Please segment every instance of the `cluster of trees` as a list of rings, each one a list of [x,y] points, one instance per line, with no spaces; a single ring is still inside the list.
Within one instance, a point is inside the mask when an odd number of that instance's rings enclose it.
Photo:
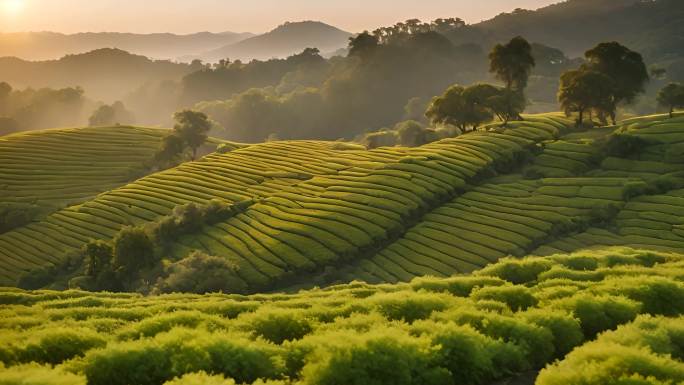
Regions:
[[[89,126],[109,126],[117,124],[122,124],[129,125],[135,123],[135,119],[134,114],[127,109],[121,101],[117,101],[111,105],[104,104],[97,108],[89,118]]]
[[[316,50],[307,50],[279,64],[284,70],[263,85],[250,85],[257,88],[247,89],[225,99],[235,88],[220,87],[219,76],[248,76],[267,65],[254,62],[238,67],[232,62],[227,68],[213,68],[185,77],[184,89],[197,89],[203,92],[211,87],[222,88],[220,95],[205,95],[194,108],[206,113],[226,130],[211,134],[242,142],[259,142],[273,134],[283,139],[313,138],[326,139],[353,138],[361,133],[393,125],[398,121],[412,117],[404,117],[406,105],[417,99],[428,99],[444,89],[446,85],[456,83],[472,83],[486,77],[486,56],[481,47],[474,45],[455,45],[439,32],[410,30],[400,38],[382,38],[371,33],[363,33],[351,39],[348,57],[334,57],[328,60],[323,59]],[[196,83],[201,78],[207,79],[205,84]],[[400,31],[406,28],[400,26],[391,28]]]
[[[433,99],[425,114],[434,125],[452,125],[457,127],[464,133],[470,126],[474,131],[481,124],[492,120],[495,115],[506,125],[511,119],[521,119],[520,114],[525,110],[526,100],[524,93],[531,73],[536,63],[532,53],[532,47],[523,37],[516,37],[505,45],[497,44],[490,53],[490,71],[498,79],[504,83],[504,87],[498,87],[488,84],[477,84],[466,88],[458,85],[451,86],[443,95]]]
[[[16,90],[9,84],[5,82],[0,82],[0,135],[4,135],[19,131],[30,129],[39,129],[73,125],[81,121],[87,102],[83,95],[84,91],[80,88],[48,89],[50,88],[36,89],[29,88],[22,90]]]
[[[228,219],[245,208],[250,203],[230,205],[218,200],[213,200],[204,205],[189,204],[176,207],[170,215],[142,226],[123,228],[110,242],[94,240],[85,245],[82,251],[83,271],[85,275],[72,280],[73,285],[93,290],[130,291],[141,290],[163,292],[181,291],[202,293],[212,291],[246,289],[246,284],[236,276],[237,266],[229,260],[214,257],[198,252],[190,253],[186,258],[174,263],[164,265],[164,257],[171,251],[167,248],[180,237],[197,232],[204,226],[215,224]],[[156,287],[151,289],[145,281],[156,282]]]
[[[645,91],[645,85],[650,79],[648,70],[641,55],[616,42],[606,42],[598,45],[585,53],[586,62],[578,69],[565,72],[561,77],[560,87],[558,97],[562,109],[568,114],[574,113],[578,114],[577,124],[581,126],[587,113],[596,115],[602,124],[606,125],[608,116],[615,125],[617,108],[621,104],[629,104],[634,102],[637,96]]]

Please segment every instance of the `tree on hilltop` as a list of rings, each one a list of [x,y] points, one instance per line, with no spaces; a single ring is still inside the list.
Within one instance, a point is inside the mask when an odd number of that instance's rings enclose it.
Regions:
[[[662,106],[667,108],[671,119],[674,115],[674,110],[677,108],[684,108],[684,86],[680,83],[670,83],[658,92],[657,99],[658,103]]]
[[[641,54],[633,51],[617,42],[605,42],[598,45],[585,53],[586,63],[581,68],[586,71],[594,71],[609,77],[612,81],[613,88],[611,94],[612,101],[605,102],[610,108],[606,111],[611,118],[613,124],[616,124],[616,110],[618,105],[622,103],[631,104],[636,98],[640,94],[645,92],[645,85],[650,79],[648,71]]]
[[[527,40],[519,36],[514,38],[508,43],[504,45],[498,44],[494,47],[489,55],[490,65],[490,72],[496,75],[499,80],[503,81],[507,89],[522,91],[527,85],[528,80],[532,70],[536,65],[535,60],[532,54],[532,47]]]
[[[577,126],[583,125],[585,114],[594,110],[600,112],[614,111],[614,109],[612,93],[614,89],[614,83],[612,79],[605,74],[595,71],[591,71],[584,69],[566,71],[561,77],[559,92],[558,97],[562,109],[568,116],[572,113],[578,113]]]
[[[378,37],[371,34],[367,31],[364,32],[354,37],[349,37],[349,56],[357,56],[363,59],[368,58],[376,50],[379,45],[379,41]]]
[[[176,122],[174,129],[176,135],[184,141],[192,150],[192,160],[196,160],[197,150],[207,139],[212,125],[207,115],[201,112],[189,110],[184,110],[174,114],[174,118]]]
[[[520,36],[514,38],[508,43],[504,45],[498,44],[493,48],[489,55],[490,65],[490,72],[505,84],[505,88],[508,92],[505,98],[498,100],[506,103],[504,110],[510,112],[515,112],[515,118],[522,119],[520,115],[524,109],[524,103],[519,103],[520,99],[524,100],[524,91],[526,87],[531,73],[536,64],[532,51],[532,47],[529,42]],[[511,95],[512,91],[518,95]],[[507,123],[508,119],[503,122]]]

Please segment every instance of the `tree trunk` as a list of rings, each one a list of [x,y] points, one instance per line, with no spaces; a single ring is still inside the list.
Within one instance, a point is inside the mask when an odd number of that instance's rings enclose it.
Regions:
[[[580,128],[583,124],[584,111],[583,109],[579,109],[579,115],[577,123],[577,127]]]
[[[672,106],[671,105],[669,113],[669,117],[672,118],[674,117],[674,107]]]
[[[615,111],[611,111],[610,115],[611,119],[612,125],[616,125],[616,115]]]
[[[195,147],[193,148],[192,161],[195,161],[196,159],[197,151],[197,147]]]

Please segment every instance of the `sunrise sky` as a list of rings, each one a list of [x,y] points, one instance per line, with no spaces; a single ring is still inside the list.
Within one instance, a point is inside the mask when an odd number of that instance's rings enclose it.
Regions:
[[[510,0],[285,0],[0,0],[0,32],[31,31],[54,31],[66,33],[112,31],[144,33],[159,32],[188,33],[203,31],[265,32],[286,21],[316,20],[325,22],[355,33],[411,18],[429,20],[439,17],[460,17],[469,22],[477,22],[513,8]],[[517,0],[514,6],[535,9],[561,0]]]

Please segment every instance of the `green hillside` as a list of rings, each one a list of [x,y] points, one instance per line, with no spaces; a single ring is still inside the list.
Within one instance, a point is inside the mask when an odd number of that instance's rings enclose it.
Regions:
[[[156,129],[121,127],[106,128],[58,129],[22,133],[0,137],[0,203],[32,204],[41,213],[48,213],[72,204],[80,203],[92,198],[102,192],[116,188],[140,176],[144,171],[145,163],[151,159],[159,146],[164,131]]]
[[[57,211],[43,220],[0,236],[1,267],[4,281],[11,285],[22,272],[45,263],[56,262],[71,252],[79,250],[91,239],[111,239],[123,226],[150,223],[172,213],[175,207],[192,202],[204,204],[215,198],[232,205],[240,212],[228,220],[182,238],[171,248],[171,254],[181,258],[194,249],[203,249],[213,254],[234,259],[240,266],[240,278],[253,290],[271,287],[286,278],[336,265],[344,265],[386,245],[398,237],[424,214],[463,192],[467,185],[494,173],[497,167],[507,167],[519,157],[523,157],[535,143],[555,138],[571,122],[558,116],[531,117],[526,123],[493,132],[464,136],[417,148],[385,148],[369,151],[359,146],[333,142],[274,142],[251,146],[223,154],[212,154],[199,161],[145,177],[135,182],[106,192],[82,204]]]
[[[0,384],[61,384],[120,385],[135,384],[298,384],[302,385],[365,384],[404,384],[439,385],[508,383],[510,379],[536,385],[675,384],[684,380],[682,329],[684,322],[684,255],[615,248],[597,251],[503,260],[475,273],[447,278],[416,278],[409,283],[374,286],[359,282],[291,294],[264,294],[249,296],[216,294],[203,296],[186,294],[146,297],[136,294],[0,290]]]
[[[578,131],[569,119],[556,114],[529,116],[523,121],[413,148],[392,147],[370,150],[348,143],[311,141],[270,142],[211,154],[198,161],[147,176],[55,212],[41,220],[0,236],[0,282],[13,286],[22,275],[36,267],[59,263],[77,254],[90,240],[112,240],[124,226],[161,225],[170,218],[179,224],[185,221],[177,212],[191,203],[200,208],[217,202],[229,208],[229,215],[197,228],[188,228],[163,241],[161,257],[170,261],[180,260],[195,250],[230,260],[237,265],[236,281],[249,292],[345,282],[360,279],[373,283],[405,282],[423,275],[442,277],[474,271],[507,256],[546,255],[594,247],[620,245],[668,251],[684,250],[684,128],[684,117],[651,116],[628,120],[616,127]],[[30,187],[34,195],[44,192],[38,187]],[[66,286],[65,280],[53,287]]]

